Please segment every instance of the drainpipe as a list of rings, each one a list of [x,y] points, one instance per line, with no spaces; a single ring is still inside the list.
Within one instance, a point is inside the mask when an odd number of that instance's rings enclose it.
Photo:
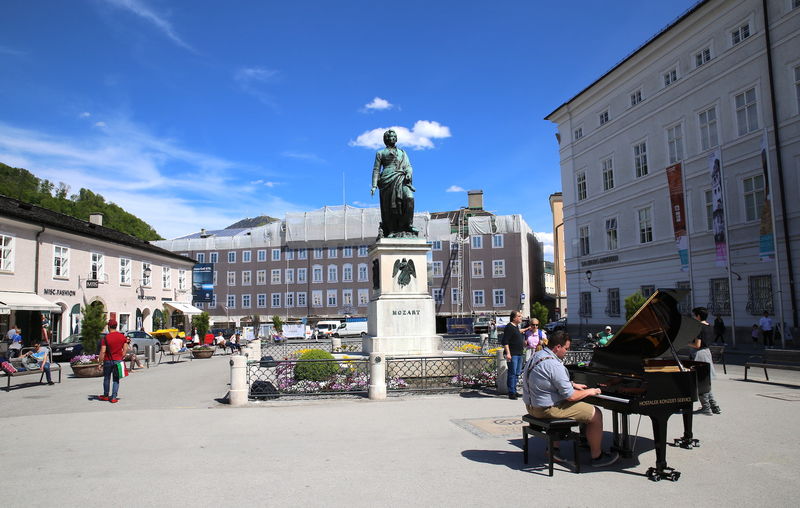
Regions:
[[[39,260],[40,244],[39,240],[40,236],[46,229],[43,225],[40,231],[37,232],[35,239],[35,256],[34,285],[34,293],[38,294],[39,286],[38,288],[39,274]]]

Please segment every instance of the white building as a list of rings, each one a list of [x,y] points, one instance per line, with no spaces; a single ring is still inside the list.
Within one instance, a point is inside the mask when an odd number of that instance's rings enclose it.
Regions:
[[[798,230],[799,201],[782,197],[796,196],[800,188],[800,0],[768,0],[766,15],[761,0],[703,0],[546,118],[558,125],[564,206],[564,223],[569,306],[581,310],[570,315],[570,324],[597,329],[606,324],[618,325],[625,322],[624,298],[638,290],[647,294],[659,287],[687,287],[693,290],[685,306],[704,305],[731,325],[748,329],[765,309],[778,315],[782,304],[785,321],[797,327],[796,289],[789,281],[800,264]],[[766,192],[760,154],[764,134],[768,137],[769,180],[772,190],[777,261],[761,261],[759,242],[762,210]],[[712,184],[709,157],[716,152],[722,163],[723,209],[727,224],[727,254],[724,245],[719,255],[728,259],[731,267],[719,266],[712,225]],[[683,190],[685,210],[688,256],[684,272],[678,252],[666,168],[681,162],[683,181],[677,180],[677,191]],[[749,340],[749,334],[739,333],[739,340]]]

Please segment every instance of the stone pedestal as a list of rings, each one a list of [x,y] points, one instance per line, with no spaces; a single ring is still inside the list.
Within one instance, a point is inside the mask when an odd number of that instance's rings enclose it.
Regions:
[[[424,239],[397,239],[385,238],[379,240],[370,250],[370,268],[372,272],[373,287],[368,309],[368,335],[362,341],[362,353],[378,352],[388,355],[441,355],[441,337],[435,334],[435,303],[428,291],[427,256],[430,247]],[[414,274],[410,273],[412,263]]]

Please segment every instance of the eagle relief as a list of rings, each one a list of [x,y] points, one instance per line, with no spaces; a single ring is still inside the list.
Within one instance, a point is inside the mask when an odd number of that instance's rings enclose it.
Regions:
[[[412,276],[416,277],[415,265],[412,259],[401,258],[403,259],[397,259],[394,264],[392,277],[397,276],[397,282],[402,287],[409,284]]]

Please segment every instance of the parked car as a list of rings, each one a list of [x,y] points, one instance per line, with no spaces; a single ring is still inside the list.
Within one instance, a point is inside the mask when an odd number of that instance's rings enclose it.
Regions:
[[[479,316],[474,319],[473,325],[473,333],[478,334],[487,333],[488,335],[491,321],[494,319],[490,316]]]
[[[61,342],[51,344],[50,348],[52,353],[53,361],[58,363],[69,362],[74,357],[83,354],[84,347],[81,341],[81,334],[72,334],[67,337]]]
[[[546,324],[544,327],[547,332],[550,333],[554,332],[558,330],[566,330],[567,324],[567,318],[565,317],[555,321]]]
[[[144,353],[146,345],[150,345],[154,346],[157,353],[161,351],[161,344],[159,340],[147,333],[142,331],[129,331],[124,334],[130,339],[130,346],[135,354]]]
[[[315,336],[317,339],[330,338],[334,332],[338,329],[341,324],[341,321],[319,321],[316,326],[315,332]]]

